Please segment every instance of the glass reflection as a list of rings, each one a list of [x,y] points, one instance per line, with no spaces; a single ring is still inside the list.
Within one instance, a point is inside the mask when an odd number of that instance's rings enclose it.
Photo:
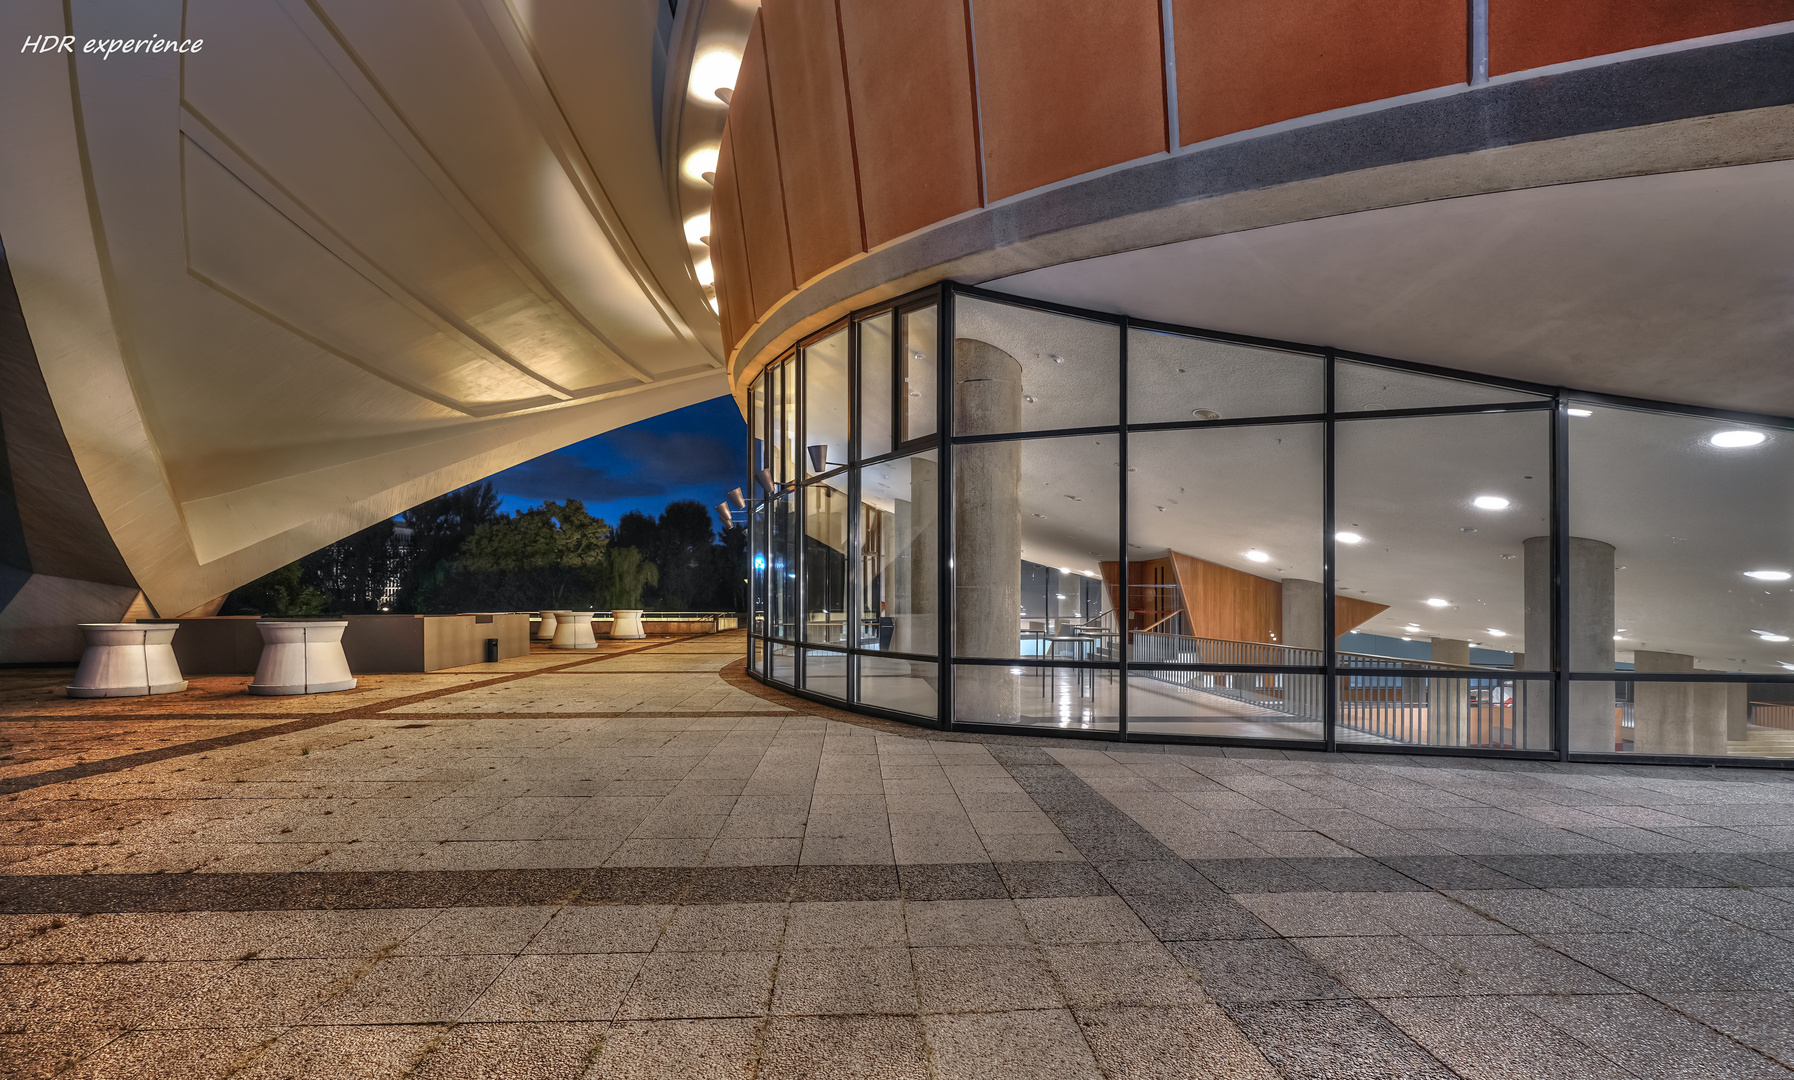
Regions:
[[[1009,665],[956,665],[954,671],[954,718],[956,722],[1031,726],[1076,730],[1119,730],[1119,678],[1114,668],[1074,667],[1019,662]]]
[[[894,411],[892,313],[886,312],[858,323],[860,379],[860,459],[875,458],[893,450]]]
[[[815,649],[806,649],[804,655],[804,687],[812,692],[843,700],[847,699],[847,654]]]
[[[804,641],[843,645],[848,643],[847,579],[848,499],[846,491],[825,479],[803,487],[804,523],[803,560],[806,606]]]
[[[805,384],[804,402],[805,424],[804,433],[805,453],[801,463],[806,474],[811,476],[830,472],[847,464],[848,438],[848,331],[844,329],[804,349],[803,372]]]
[[[934,305],[901,314],[902,338],[899,358],[901,375],[902,409],[901,441],[905,444],[936,433],[938,426],[937,402],[938,398],[937,341],[938,313]]]
[[[926,655],[937,652],[938,538],[937,523],[939,502],[938,456],[934,450],[865,467],[861,473],[860,498],[859,648]]]
[[[1198,672],[1133,668],[1130,672],[1128,702],[1129,732],[1197,736],[1318,741],[1324,737],[1324,677],[1316,674]]]
[[[860,655],[856,660],[858,667],[858,701],[873,706],[930,718],[938,716],[938,691],[937,663],[871,655]]]

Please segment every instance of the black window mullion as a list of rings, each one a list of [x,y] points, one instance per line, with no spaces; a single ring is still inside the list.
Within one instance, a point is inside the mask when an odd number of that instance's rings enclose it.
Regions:
[[[1118,672],[1118,738],[1124,742],[1128,740],[1129,643],[1127,589],[1129,538],[1128,516],[1129,500],[1129,441],[1128,432],[1129,342],[1130,320],[1124,316],[1119,325],[1118,382],[1119,406],[1119,502],[1117,528],[1118,550],[1119,598],[1116,609],[1118,620],[1117,656]]]
[[[953,564],[955,542],[952,419],[952,351],[955,286],[946,282],[937,298],[937,427],[936,431],[937,463],[937,573],[938,723],[942,729],[951,730],[953,726],[954,674],[952,663],[954,628]]]
[[[1323,455],[1323,505],[1322,509],[1323,657],[1328,673],[1323,682],[1323,741],[1327,751],[1338,750],[1337,719],[1339,704],[1339,670],[1337,652],[1336,597],[1336,450],[1335,381],[1337,361],[1332,349],[1324,350],[1324,402],[1327,418],[1324,422]]]

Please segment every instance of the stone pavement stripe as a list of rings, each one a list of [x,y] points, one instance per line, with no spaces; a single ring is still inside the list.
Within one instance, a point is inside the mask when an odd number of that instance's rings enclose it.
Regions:
[[[356,705],[340,711],[308,716],[282,723],[75,765],[43,772],[0,779],[0,796],[123,770],[139,766],[329,725],[347,720],[372,718],[400,706],[415,704],[471,690],[490,687],[572,667],[649,651],[688,640],[688,636],[672,638],[642,647],[598,656],[582,656],[553,667],[535,671],[507,673],[488,680],[456,685],[366,705]],[[602,715],[585,713],[576,716]]]

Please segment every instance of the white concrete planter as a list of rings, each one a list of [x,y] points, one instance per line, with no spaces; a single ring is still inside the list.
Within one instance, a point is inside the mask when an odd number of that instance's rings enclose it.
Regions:
[[[539,640],[551,640],[554,636],[557,624],[557,611],[551,610],[543,610],[539,612],[540,620],[534,630],[532,637]]]
[[[611,639],[638,639],[646,637],[642,622],[643,609],[624,609],[612,611],[613,620],[609,634]]]
[[[348,621],[290,621],[262,620],[257,624],[263,640],[263,647],[255,675],[246,689],[249,694],[272,696],[336,692],[354,688],[358,681],[351,673],[342,647],[342,637]]]
[[[593,611],[581,612],[557,612],[558,619],[551,647],[558,649],[595,649],[597,645],[592,627]]]
[[[184,691],[189,685],[182,677],[171,643],[178,626],[128,623],[78,624],[85,637],[85,648],[74,682],[66,688],[67,696],[79,698],[142,696]]]

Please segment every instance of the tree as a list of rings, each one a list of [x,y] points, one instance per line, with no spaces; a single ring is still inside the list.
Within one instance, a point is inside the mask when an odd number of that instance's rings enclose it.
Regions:
[[[292,616],[322,614],[328,606],[328,598],[317,587],[301,583],[304,570],[300,562],[295,562],[276,570],[232,592],[222,610],[222,614]]]
[[[464,542],[449,572],[425,595],[424,604],[433,611],[513,610],[536,608],[604,609],[638,603],[643,586],[658,579],[655,566],[644,561],[636,550],[611,546],[611,526],[590,514],[577,499],[561,503],[547,502],[477,526]]]
[[[394,611],[423,611],[422,598],[447,575],[465,540],[480,526],[498,520],[500,501],[489,480],[460,488],[422,503],[402,514],[402,529],[409,530],[405,555],[399,579]]]
[[[644,560],[636,549],[627,547],[612,547],[608,554],[599,591],[600,607],[610,610],[641,608],[643,588],[660,582],[660,575],[655,564]]]

